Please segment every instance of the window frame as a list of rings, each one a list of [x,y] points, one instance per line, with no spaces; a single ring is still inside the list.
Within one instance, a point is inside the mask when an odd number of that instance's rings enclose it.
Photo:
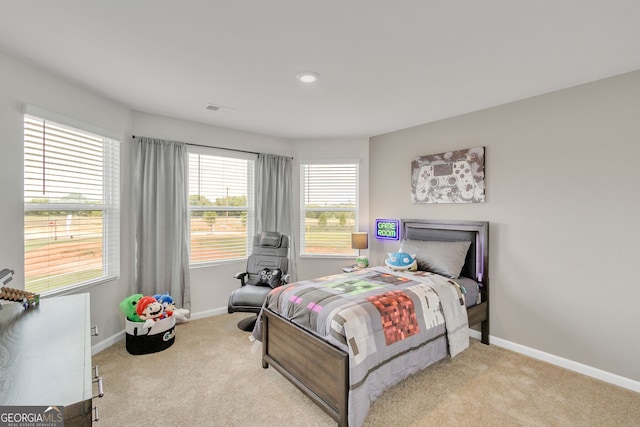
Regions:
[[[306,214],[308,211],[321,212],[352,212],[354,216],[354,224],[352,232],[359,231],[360,213],[360,177],[361,167],[359,159],[304,159],[300,161],[299,174],[300,172],[300,202],[299,206],[300,224],[299,230],[300,234],[300,258],[334,258],[347,259],[355,257],[358,252],[350,247],[350,236],[348,240],[349,246],[343,249],[348,249],[349,253],[310,253],[306,252]],[[306,177],[305,168],[310,165],[321,165],[330,166],[335,165],[350,166],[354,166],[355,188],[355,206],[352,208],[340,207],[325,207],[305,208],[306,194]]]
[[[120,225],[121,220],[120,187],[121,138],[114,134],[80,121],[30,105],[25,105],[23,117],[23,171],[25,175],[23,184],[23,241],[24,245],[23,262],[25,277],[25,289],[43,295],[54,295],[89,287],[98,284],[118,279],[120,275]],[[100,167],[102,171],[102,203],[65,202],[60,196],[54,196],[52,202],[27,202],[27,165],[28,157],[26,153],[28,147],[27,138],[27,120],[41,121],[44,129],[48,125],[81,134],[87,137],[100,139],[102,162]],[[101,211],[101,234],[102,252],[100,264],[102,271],[99,277],[84,279],[65,285],[43,290],[30,286],[28,279],[27,251],[32,247],[27,238],[32,229],[27,229],[27,216],[34,211],[54,212],[59,211],[75,212],[82,211]],[[76,178],[70,172],[67,184],[71,186]],[[80,273],[88,273],[95,269],[87,268]],[[77,160],[80,155],[75,155],[70,161]],[[36,170],[43,171],[47,166],[44,167]],[[46,194],[41,197],[47,200]],[[52,182],[50,177],[46,182]],[[29,142],[29,147],[34,145]],[[82,251],[79,247],[76,251]],[[49,279],[57,277],[53,275]]]
[[[189,165],[191,162],[191,155],[198,155],[245,160],[250,163],[247,172],[247,207],[227,206],[192,206],[190,201],[191,195],[191,173],[188,168],[188,210],[190,234],[191,236],[193,231],[191,221],[193,212],[231,212],[229,211],[247,212],[245,229],[246,233],[244,254],[240,256],[215,260],[207,260],[194,262],[192,258],[194,254],[192,243],[194,238],[190,238],[190,251],[189,268],[199,268],[208,267],[246,260],[250,253],[252,240],[255,227],[255,173],[257,154],[240,151],[197,145],[187,145],[188,161]]]

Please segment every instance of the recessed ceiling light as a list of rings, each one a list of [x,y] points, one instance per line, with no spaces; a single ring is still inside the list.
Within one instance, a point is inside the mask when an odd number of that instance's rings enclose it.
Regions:
[[[315,82],[318,78],[319,77],[318,73],[311,71],[302,71],[304,72],[299,72],[297,75],[297,79],[302,82],[306,83],[310,83]]]

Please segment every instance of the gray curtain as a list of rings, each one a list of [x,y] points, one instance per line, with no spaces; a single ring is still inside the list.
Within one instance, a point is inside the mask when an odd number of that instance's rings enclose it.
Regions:
[[[169,293],[174,299],[177,308],[190,309],[189,243],[188,192],[188,157],[185,144],[180,142],[140,137],[134,139],[133,150],[133,161],[135,232],[135,292],[147,295],[162,293]]]
[[[297,276],[297,265],[296,234],[293,228],[294,213],[292,186],[292,158],[280,156],[260,153],[256,163],[256,183],[255,187],[256,195],[256,232],[269,231],[277,231],[290,236],[290,249],[289,272],[291,276],[290,281],[295,281]]]

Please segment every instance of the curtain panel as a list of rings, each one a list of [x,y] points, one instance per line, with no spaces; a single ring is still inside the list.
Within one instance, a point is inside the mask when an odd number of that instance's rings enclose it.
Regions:
[[[133,145],[133,161],[135,233],[135,292],[147,295],[169,293],[174,299],[176,307],[190,309],[189,244],[188,177],[188,157],[185,143],[137,136]]]
[[[291,277],[291,281],[295,281],[297,277],[297,267],[296,263],[297,255],[293,222],[294,218],[292,184],[292,158],[260,153],[257,158],[256,165],[255,183],[256,201],[256,233],[264,231],[276,231],[286,234],[290,237],[289,273]]]

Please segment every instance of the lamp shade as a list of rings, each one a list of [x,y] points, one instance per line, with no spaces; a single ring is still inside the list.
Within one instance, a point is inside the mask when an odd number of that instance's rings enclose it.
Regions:
[[[352,232],[351,235],[351,247],[354,249],[367,249],[368,247],[368,233],[366,232]]]

